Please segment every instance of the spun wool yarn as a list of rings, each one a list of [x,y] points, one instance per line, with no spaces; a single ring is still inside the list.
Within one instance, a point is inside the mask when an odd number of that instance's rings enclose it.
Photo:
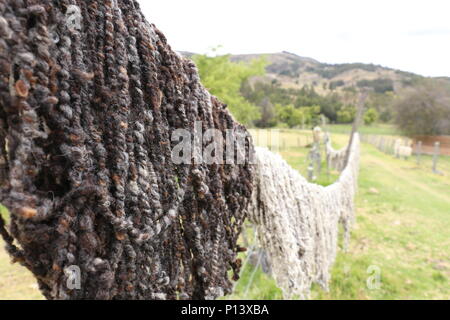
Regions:
[[[201,86],[195,64],[172,51],[164,36],[154,25],[147,23],[135,0],[86,1],[82,0],[5,0],[0,3],[0,201],[10,212],[10,228],[0,218],[0,232],[13,259],[28,268],[37,279],[41,291],[47,299],[211,299],[229,292],[232,287],[227,273],[232,268],[236,278],[240,267],[237,240],[252,191],[252,167],[248,164],[175,164],[171,161],[172,131],[181,128],[193,131],[195,121],[201,121],[204,128],[215,128],[224,133],[227,129],[245,134],[246,130],[232,118],[226,107]],[[81,289],[67,288],[68,270],[72,266],[79,266]],[[237,153],[252,154],[251,140],[237,147]]]
[[[288,299],[296,297],[304,299],[309,297],[310,290],[312,283],[317,283],[327,290],[330,277],[330,269],[335,259],[338,245],[338,234],[339,224],[342,224],[344,232],[344,245],[347,246],[351,227],[354,217],[354,197],[357,190],[357,181],[359,165],[359,137],[356,132],[352,144],[348,163],[335,183],[326,187],[309,182],[283,160],[280,155],[275,154],[264,148],[256,148],[254,182],[252,201],[248,209],[248,217],[255,226],[260,245],[267,253],[271,266],[272,274],[278,286],[282,289],[284,297]],[[338,164],[347,156],[344,148],[344,152],[339,152]]]

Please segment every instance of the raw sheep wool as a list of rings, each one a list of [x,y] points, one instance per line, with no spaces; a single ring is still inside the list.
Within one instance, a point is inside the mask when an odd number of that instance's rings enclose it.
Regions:
[[[344,147],[338,150],[336,150],[332,147],[330,138],[328,137],[326,141],[326,157],[327,163],[329,168],[334,170],[341,171],[344,169],[345,165],[347,151],[347,147]]]
[[[252,191],[252,166],[248,164],[175,164],[171,161],[172,131],[181,128],[193,131],[195,121],[202,121],[203,128],[215,128],[224,134],[227,129],[245,134],[246,129],[234,121],[226,107],[201,86],[195,65],[172,51],[163,34],[145,20],[135,0],[86,1],[82,0],[3,0],[0,6],[0,201],[10,212],[9,228],[0,217],[0,232],[13,259],[26,267],[33,273],[44,296],[49,299],[211,299],[230,292],[232,287],[227,272],[232,269],[236,278],[240,267],[237,240]],[[73,265],[80,269],[80,289],[66,285],[73,277]],[[249,139],[243,146],[238,144],[236,154],[252,155],[252,144]]]
[[[326,290],[330,279],[330,269],[334,261],[338,245],[338,228],[341,223],[344,231],[344,246],[348,244],[350,230],[354,217],[354,197],[357,190],[357,181],[359,165],[359,137],[356,132],[351,147],[348,163],[335,183],[326,187],[310,183],[295,170],[290,167],[279,155],[275,154],[264,148],[256,148],[254,179],[252,201],[248,209],[248,217],[256,227],[259,243],[267,254],[271,265],[272,275],[283,292],[284,297],[288,299],[296,297],[303,298],[308,298],[311,286],[313,282],[320,284]],[[345,158],[345,152],[340,152],[340,157]]]

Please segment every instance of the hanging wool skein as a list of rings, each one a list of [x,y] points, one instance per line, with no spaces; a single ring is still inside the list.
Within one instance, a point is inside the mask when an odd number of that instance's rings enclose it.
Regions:
[[[229,292],[232,288],[227,273],[230,268],[237,274],[241,263],[235,258],[239,248],[236,243],[252,191],[252,167],[248,164],[175,164],[171,159],[173,130],[182,128],[193,132],[195,121],[201,121],[202,127],[246,133],[245,129],[233,120],[225,106],[212,96],[200,85],[198,73],[193,63],[173,52],[162,33],[153,25],[147,24],[135,0],[86,1],[82,0],[5,0],[0,3],[0,201],[10,212],[9,229],[0,217],[0,232],[13,259],[28,268],[37,279],[41,291],[47,299],[202,299],[214,298]],[[73,271],[79,270],[79,288],[67,286]],[[248,155],[252,153],[252,143],[237,146],[237,153]]]
[[[359,137],[356,132],[352,144],[348,163],[335,183],[326,187],[310,183],[295,170],[290,167],[279,155],[275,154],[264,148],[256,148],[256,161],[252,202],[248,209],[248,216],[255,226],[260,244],[267,254],[271,265],[272,274],[286,299],[295,297],[308,298],[311,285],[314,281],[327,290],[330,277],[329,271],[335,259],[338,242],[338,232],[339,222],[344,226],[344,242],[346,246],[349,239],[349,233],[354,214],[354,197],[356,192],[359,161]],[[345,148],[343,152],[339,152],[340,157],[346,158]],[[346,160],[339,158],[339,163]]]
[[[331,139],[328,137],[326,144],[326,160],[330,169],[335,169],[333,170],[341,171],[344,169],[345,165],[347,149],[347,147],[344,147],[338,150],[336,150],[332,147],[331,143]]]

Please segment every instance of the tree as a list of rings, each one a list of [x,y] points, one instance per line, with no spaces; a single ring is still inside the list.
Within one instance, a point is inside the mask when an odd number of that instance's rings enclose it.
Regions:
[[[414,89],[407,89],[402,96],[394,105],[396,113],[395,122],[400,130],[409,135],[443,135],[450,134],[450,85],[442,81],[433,81],[425,80],[419,86]]]
[[[356,108],[352,105],[346,105],[346,106],[340,109],[337,113],[337,121],[340,123],[350,123],[354,120],[356,113]]]
[[[376,78],[378,79],[368,80],[364,79],[357,82],[357,86],[361,88],[366,87],[371,87],[377,93],[385,93],[390,91],[394,91],[394,84],[392,79],[384,78]]]
[[[372,108],[370,108],[365,112],[364,117],[364,122],[366,125],[370,125],[377,121],[379,117],[379,115],[376,109]]]
[[[290,128],[302,126],[300,125],[304,124],[311,125],[318,124],[319,122],[320,106],[307,106],[299,108],[294,107],[292,104],[285,106],[278,104],[275,107],[278,121],[287,124]]]
[[[277,121],[275,111],[275,109],[273,105],[268,97],[264,97],[260,104],[259,103],[261,117],[260,118],[260,119],[255,121],[255,124],[257,127],[266,128],[275,126]]]
[[[384,93],[378,93],[374,91],[370,93],[365,105],[367,109],[373,108],[377,111],[379,115],[378,119],[383,122],[388,122],[392,120],[393,116],[393,106],[394,100],[396,96],[393,91],[388,91]]]
[[[236,120],[246,125],[252,125],[260,116],[260,112],[259,107],[244,98],[240,92],[241,87],[250,77],[264,74],[267,63],[264,57],[246,62],[234,62],[230,61],[230,55],[224,55],[210,56],[206,55],[194,55],[192,58],[198,68],[202,84],[213,94],[226,104]]]

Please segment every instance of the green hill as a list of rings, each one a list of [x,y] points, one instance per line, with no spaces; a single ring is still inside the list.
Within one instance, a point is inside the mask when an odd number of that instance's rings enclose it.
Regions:
[[[385,67],[379,65],[359,63],[333,64],[322,63],[314,59],[300,56],[287,52],[280,52],[282,53],[231,55],[231,61],[246,61],[257,58],[263,55],[266,56],[269,62],[265,79],[271,81],[275,79],[285,88],[301,88],[306,85],[313,87],[317,92],[322,94],[334,91],[342,91],[351,88],[372,87],[376,93],[384,93],[388,91],[398,92],[401,88],[412,86],[425,77],[412,73]],[[442,80],[450,82],[450,78],[440,77],[435,80]]]

